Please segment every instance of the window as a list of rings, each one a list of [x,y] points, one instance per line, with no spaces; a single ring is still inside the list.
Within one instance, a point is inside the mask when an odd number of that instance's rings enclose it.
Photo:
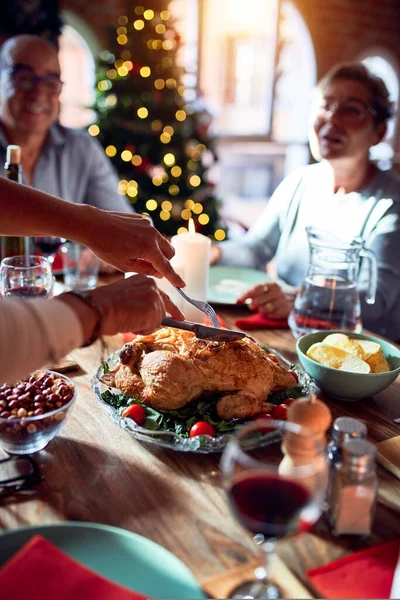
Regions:
[[[388,59],[381,56],[374,52],[370,54],[364,54],[361,60],[368,68],[374,74],[382,78],[389,92],[391,100],[397,108],[399,99],[399,78],[397,72]],[[388,123],[388,128],[385,140],[376,146],[372,147],[370,151],[371,158],[378,162],[379,166],[384,169],[389,169],[392,165],[392,161],[394,153],[397,120],[394,116]]]
[[[90,107],[94,101],[95,71],[95,65],[92,53],[83,37],[71,25],[64,25],[59,41],[60,45],[59,55],[61,67],[61,76],[64,84],[61,96],[61,103],[60,122],[63,126],[82,128],[93,122],[94,114]]]
[[[304,20],[292,2],[285,0],[282,4],[279,34],[278,74],[275,89],[273,122],[272,127],[272,136],[275,141],[293,143],[297,142],[306,143],[308,139],[308,118],[312,93],[316,83],[316,63],[312,40]]]
[[[244,3],[240,0],[204,0],[202,16],[200,87],[206,98],[217,109],[216,128],[219,135],[268,135],[270,126],[273,94],[276,41],[278,21],[278,0],[248,0]]]
[[[185,95],[186,101],[191,101],[195,100],[197,94],[198,74],[199,10],[199,0],[171,0],[168,6],[169,10],[173,16],[174,26],[179,33],[181,46],[178,53],[178,61],[185,70],[185,74],[183,78],[183,83],[186,89]]]

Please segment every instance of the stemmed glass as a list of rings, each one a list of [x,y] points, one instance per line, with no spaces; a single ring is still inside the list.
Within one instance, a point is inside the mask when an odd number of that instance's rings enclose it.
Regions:
[[[258,420],[240,428],[236,436],[229,441],[222,455],[221,466],[224,484],[233,514],[248,531],[253,534],[253,538],[263,552],[265,560],[264,566],[256,569],[254,573],[255,580],[244,584],[234,591],[234,598],[282,598],[282,591],[270,580],[271,562],[277,540],[296,533],[308,530],[318,519],[323,509],[327,483],[327,461],[323,448],[318,446],[312,434],[306,429],[294,423],[271,420]],[[284,452],[285,438],[292,447],[294,443],[300,450],[301,457],[294,464]]]
[[[51,265],[46,258],[37,256],[24,256],[20,255],[3,259],[0,265],[0,292],[3,297],[18,297],[22,298],[47,297],[51,296],[53,285],[53,278]]]
[[[46,236],[42,237],[35,237],[34,242],[35,248],[39,250],[43,256],[47,258],[52,266],[54,261],[56,252],[60,247],[66,240],[62,238],[53,236]]]

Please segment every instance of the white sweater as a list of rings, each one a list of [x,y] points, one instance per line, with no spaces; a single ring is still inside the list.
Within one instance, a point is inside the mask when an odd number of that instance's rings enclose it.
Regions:
[[[56,299],[46,300],[42,299],[26,300],[5,299],[0,301],[0,382],[12,382],[51,362],[55,362],[60,359],[73,349],[83,344],[83,332],[79,321],[73,310],[63,302]]]
[[[298,170],[285,179],[276,190],[258,221],[241,239],[224,242],[220,246],[222,253],[221,264],[250,267],[263,270],[271,259],[275,257],[278,277],[290,285],[300,286],[306,274],[309,261],[308,241],[305,226],[312,225],[329,232],[340,239],[350,242],[354,237],[361,235],[367,247],[373,251],[377,259],[378,275],[376,302],[372,305],[365,303],[366,275],[365,270],[361,269],[359,280],[363,324],[367,328],[393,340],[400,340],[400,177],[391,171],[378,171],[373,180],[362,190],[347,194],[332,194],[332,181],[326,163],[322,162]]]

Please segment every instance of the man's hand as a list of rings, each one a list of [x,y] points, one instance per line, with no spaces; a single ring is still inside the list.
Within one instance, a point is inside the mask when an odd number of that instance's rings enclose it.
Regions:
[[[95,216],[98,223],[97,227],[91,226],[85,234],[84,243],[91,248],[100,259],[113,267],[123,272],[135,272],[160,278],[164,276],[174,285],[180,287],[185,285],[183,280],[174,270],[169,262],[176,252],[171,244],[153,227],[148,219],[138,214],[131,214],[108,211],[101,211],[97,209],[99,214]]]
[[[101,286],[90,292],[91,296],[100,307],[104,315],[101,334],[112,335],[117,333],[130,332],[145,334],[151,333],[160,326],[163,318],[168,314],[177,320],[184,320],[184,315],[173,303],[165,293],[158,289],[154,280],[142,275],[135,275],[126,279],[122,279],[112,284]],[[74,310],[81,323],[85,339],[90,338],[97,318],[95,312],[72,294],[65,293],[56,298],[66,303]]]

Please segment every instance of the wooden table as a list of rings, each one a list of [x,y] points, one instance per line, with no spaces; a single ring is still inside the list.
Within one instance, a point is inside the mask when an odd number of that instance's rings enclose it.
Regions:
[[[75,351],[73,355],[82,368],[82,372],[73,378],[79,387],[78,401],[60,436],[54,439],[39,458],[45,472],[45,480],[39,487],[37,496],[17,502],[12,501],[0,507],[0,528],[4,530],[34,524],[44,524],[70,520],[97,522],[125,528],[151,539],[165,547],[186,563],[200,580],[215,576],[227,569],[248,561],[254,557],[254,543],[230,514],[221,484],[219,470],[219,455],[199,455],[174,452],[138,442],[111,422],[94,397],[89,383],[100,362],[100,346],[96,345]],[[304,583],[306,570],[326,563],[351,551],[400,536],[400,481],[384,469],[379,468],[380,500],[377,510],[373,536],[367,541],[332,538],[323,517],[312,532],[278,544],[279,555]],[[368,425],[370,440],[377,442],[400,434],[400,425],[393,424],[393,419],[400,416],[400,378],[389,389],[369,400],[357,402],[328,401],[334,416],[349,415],[363,419]],[[252,333],[260,342],[276,349],[295,362],[294,339],[289,331],[268,330]],[[233,309],[220,311],[227,324],[232,326],[238,311]],[[121,335],[109,339],[110,352],[124,344]]]

